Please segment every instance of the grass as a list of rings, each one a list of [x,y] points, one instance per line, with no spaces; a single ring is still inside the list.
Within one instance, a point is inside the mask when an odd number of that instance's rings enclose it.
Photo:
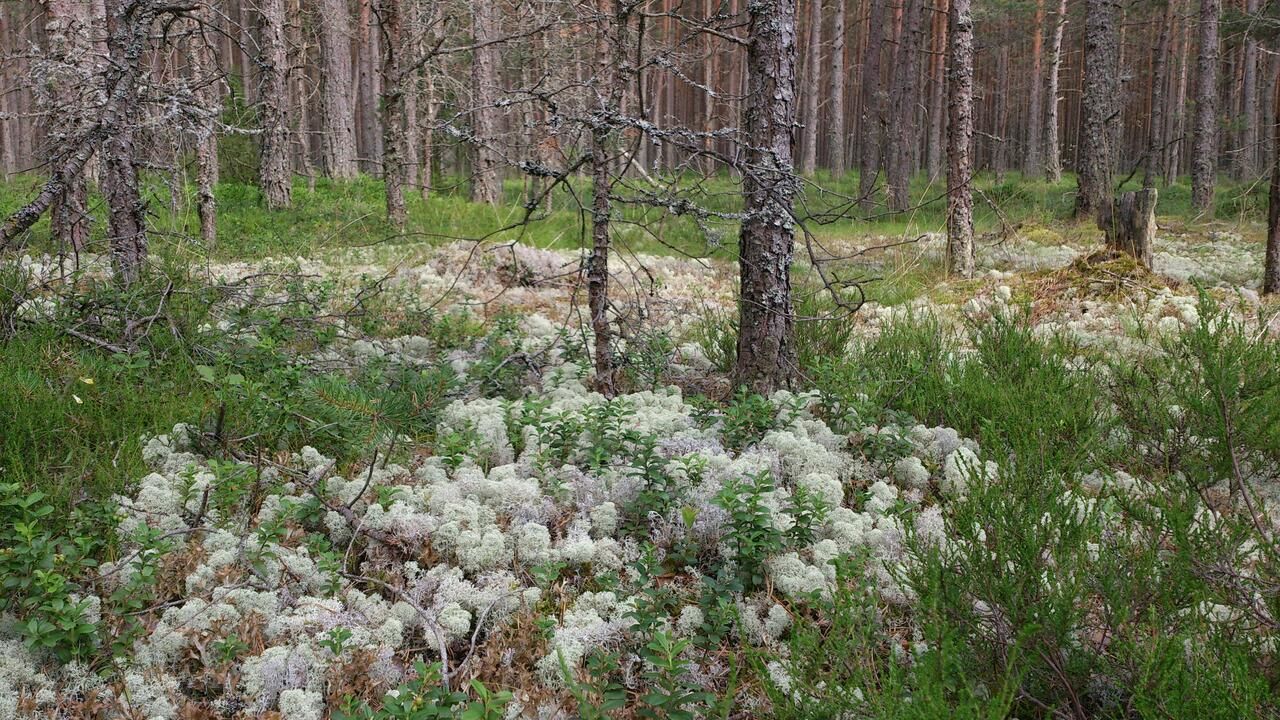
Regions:
[[[540,210],[527,225],[522,204],[530,189],[521,180],[506,181],[505,206],[495,207],[469,202],[465,182],[440,177],[429,200],[414,192],[409,194],[409,221],[403,233],[385,222],[382,182],[366,175],[349,182],[317,180],[312,190],[301,180],[295,182],[292,208],[270,212],[255,185],[228,181],[218,186],[219,242],[211,251],[191,241],[198,229],[193,188],[152,181],[149,191],[153,247],[159,252],[190,258],[247,259],[274,256],[309,256],[321,250],[409,242],[442,242],[454,239],[516,240],[543,247],[571,249],[583,248],[589,217],[574,209],[588,202],[589,183],[576,179],[555,193],[550,212]],[[946,208],[943,182],[919,176],[912,183],[913,209],[896,215],[880,210],[863,211],[856,206],[858,179],[856,173],[835,177],[821,171],[805,187],[796,207],[807,228],[823,239],[868,235],[891,236],[945,230]],[[1051,226],[1069,218],[1075,187],[1072,177],[1055,184],[1010,173],[1000,178],[985,173],[975,180],[975,221],[979,232],[999,229],[1005,225]],[[701,225],[689,217],[668,217],[664,209],[623,204],[614,226],[615,243],[639,253],[733,256],[737,228],[732,221],[710,219]],[[1220,184],[1213,218],[1224,221],[1253,221],[1265,218],[1266,186],[1224,182]],[[734,213],[740,206],[736,181],[723,174],[683,185],[678,195],[713,212]],[[0,185],[0,213],[9,214],[33,196],[42,178],[25,174]],[[1192,220],[1189,186],[1181,180],[1161,190],[1158,213],[1169,218]],[[51,249],[47,218],[31,229],[29,244],[36,249]],[[96,222],[94,244],[101,246],[106,228]],[[637,197],[637,191],[619,185],[619,195]],[[102,216],[101,199],[90,198],[95,214]]]
[[[90,348],[48,327],[38,327],[29,332],[0,342],[0,412],[4,429],[0,434],[0,479],[42,489],[65,507],[85,498],[102,498],[147,473],[140,454],[139,436],[161,432],[181,421],[193,421],[216,405],[212,388],[199,382],[188,360],[178,355],[118,357]]]

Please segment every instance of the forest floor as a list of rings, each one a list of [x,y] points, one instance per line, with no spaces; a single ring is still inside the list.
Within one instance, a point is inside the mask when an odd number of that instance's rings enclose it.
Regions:
[[[0,319],[12,333],[0,343],[0,609],[0,719],[45,715],[161,718],[500,717],[1275,717],[1280,711],[1280,306],[1258,297],[1263,227],[1249,218],[1186,223],[1177,213],[1162,218],[1153,272],[1103,251],[1093,228],[1053,220],[1045,209],[986,222],[974,280],[946,279],[941,235],[905,225],[825,226],[797,255],[799,385],[767,398],[731,393],[735,274],[727,251],[695,259],[647,241],[616,253],[613,291],[625,393],[609,400],[590,390],[579,253],[554,232],[477,243],[460,239],[472,230],[330,242],[345,231],[276,227],[229,210],[227,243],[196,262],[178,241],[162,249],[154,278],[127,296],[111,290],[101,258],[85,255],[69,301],[57,262],[35,251],[4,272]],[[851,285],[836,303],[817,283],[814,261]]]

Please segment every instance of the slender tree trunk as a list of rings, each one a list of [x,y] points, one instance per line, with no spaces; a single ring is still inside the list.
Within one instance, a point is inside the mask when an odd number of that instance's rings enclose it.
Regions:
[[[1268,208],[1268,231],[1264,267],[1263,294],[1280,294],[1280,122],[1272,125],[1273,146],[1278,150],[1273,153]],[[1280,118],[1280,73],[1277,73],[1273,87],[1273,117]]]
[[[1258,58],[1258,42],[1251,29],[1246,36],[1243,53],[1242,102],[1242,111],[1241,146],[1235,158],[1235,176],[1240,179],[1252,178],[1256,173],[1259,141],[1258,130],[1257,72]],[[1250,17],[1256,16],[1260,8],[1259,0],[1247,0],[1246,11]]]
[[[422,116],[423,124],[421,134],[421,193],[424,200],[429,198],[433,188],[435,164],[434,129],[437,118],[438,108],[436,97],[434,69],[429,63],[423,70],[423,81],[424,85],[422,106]]]
[[[323,69],[321,76],[322,109],[321,120],[323,125],[322,158],[325,171],[331,178],[352,179],[357,175],[351,58],[351,23],[346,0],[321,0],[320,40]]]
[[[819,98],[822,25],[822,0],[809,0],[809,15],[805,66],[803,122],[805,126],[802,134],[803,142],[800,166],[800,172],[807,175],[814,173],[817,156],[817,142],[819,131]]]
[[[379,23],[381,19],[375,18],[374,3],[380,0],[359,0],[356,18],[356,36],[354,45],[355,65],[354,69],[356,146],[357,165],[362,171],[374,175],[380,174],[382,157],[379,140],[379,104],[381,96],[380,54],[381,39]]]
[[[796,184],[793,168],[792,128],[796,118],[796,0],[758,0],[748,5],[749,19],[747,55],[748,91],[744,117],[747,166],[743,170],[744,217],[740,232],[740,315],[734,383],[765,395],[788,381],[795,371],[794,324],[790,275],[794,241],[792,206]]]
[[[1192,163],[1192,207],[1199,212],[1207,212],[1212,208],[1217,154],[1217,120],[1219,43],[1218,28],[1222,0],[1201,0],[1199,22],[1200,44],[1197,57],[1196,112],[1193,134]]]
[[[834,0],[835,4],[831,30],[830,81],[828,91],[829,110],[827,131],[828,145],[827,151],[828,165],[833,176],[838,177],[843,176],[846,171],[845,146],[845,93],[846,71],[845,66],[846,0]]]
[[[496,205],[502,201],[501,179],[499,175],[499,154],[495,146],[498,142],[498,119],[495,104],[498,85],[497,49],[493,44],[475,50],[472,65],[472,109],[474,143],[473,160],[474,165],[471,190],[472,200]],[[478,44],[493,42],[497,31],[493,0],[474,0],[471,4],[474,40]]]
[[[949,5],[948,0],[936,0],[936,5],[933,22],[934,29],[933,54],[930,61],[931,71],[931,92],[929,110],[930,123],[927,168],[930,179],[936,178],[943,171],[945,114],[946,60]]]
[[[55,66],[40,97],[50,120],[45,140],[47,161],[55,163],[86,125],[85,105],[90,99],[90,87],[94,70],[90,62],[90,46],[89,35],[93,20],[91,7],[83,0],[51,0],[45,5],[50,21],[45,27],[48,38],[50,59]],[[89,240],[92,219],[88,212],[87,183],[82,173],[67,179],[65,190],[54,199],[50,212],[51,233],[63,247],[77,253],[85,248]]]
[[[859,197],[863,208],[868,210],[874,203],[874,191],[880,167],[884,119],[880,64],[885,26],[885,0],[870,0],[868,35],[864,53],[860,92],[862,108],[860,127],[861,131],[859,175]]]
[[[215,190],[219,179],[218,148],[218,137],[216,131],[216,121],[221,109],[217,63],[213,47],[206,38],[197,36],[193,41],[192,54],[192,73],[203,115],[199,124],[195,140],[195,155],[197,170],[197,208],[201,229],[201,237],[205,247],[211,249],[217,245],[217,210]],[[202,6],[198,11],[201,25],[210,26],[214,16],[208,6]]]
[[[1186,116],[1185,110],[1188,84],[1190,37],[1190,23],[1183,24],[1180,50],[1177,55],[1180,65],[1176,99],[1173,105],[1174,113],[1172,133],[1169,143],[1169,152],[1165,175],[1166,184],[1170,183],[1179,175],[1182,165],[1180,157],[1186,136],[1185,120]]]
[[[1043,109],[1042,105],[1044,92],[1040,79],[1043,73],[1042,63],[1043,45],[1043,29],[1045,14],[1045,0],[1036,0],[1031,52],[1030,92],[1027,115],[1027,146],[1023,170],[1026,175],[1038,174],[1044,166],[1041,153]]]
[[[382,133],[382,168],[385,187],[387,220],[396,228],[403,227],[407,219],[405,192],[406,178],[406,134],[405,91],[402,67],[404,36],[401,0],[380,0],[378,17],[382,32]]]
[[[291,43],[293,54],[293,66],[292,75],[289,79],[292,106],[296,123],[293,127],[291,140],[295,149],[295,169],[307,178],[309,184],[314,183],[314,170],[312,166],[310,103],[308,88],[309,49],[300,0],[289,0],[288,15],[296,19],[291,28]]]
[[[1160,169],[1166,133],[1165,106],[1165,90],[1167,83],[1167,64],[1173,19],[1173,0],[1167,0],[1164,16],[1153,62],[1153,77],[1151,81],[1150,106],[1150,122],[1148,130],[1148,140],[1144,163],[1143,188],[1154,188],[1156,176]]]
[[[922,37],[921,26],[923,13],[929,8],[922,0],[906,0],[901,36],[896,58],[892,103],[893,122],[890,134],[890,154],[886,161],[886,198],[889,209],[898,212],[906,211],[910,204],[910,180],[913,167],[912,154],[917,138],[915,123],[915,107],[918,103],[918,67]]]
[[[1067,21],[1067,0],[1059,0],[1049,54],[1050,58],[1048,76],[1046,84],[1046,96],[1047,114],[1045,126],[1045,178],[1052,183],[1060,182],[1062,176],[1061,153],[1059,137],[1059,110],[1061,101],[1058,96],[1062,61],[1062,49],[1064,32]]]
[[[947,176],[948,198],[948,270],[965,278],[973,276],[976,263],[973,222],[972,188],[971,183],[973,171],[972,152],[974,125],[973,114],[974,62],[974,29],[971,11],[971,0],[951,0],[949,12],[949,44],[948,82],[949,106],[948,131],[948,171]]]
[[[1082,127],[1077,171],[1078,189],[1075,204],[1075,216],[1080,217],[1093,217],[1100,222],[1110,217],[1115,151],[1112,142],[1114,135],[1112,129],[1117,111],[1119,87],[1117,15],[1118,0],[1087,0],[1086,11],[1084,89],[1082,95]]]
[[[108,48],[115,81],[108,88],[116,102],[113,109],[116,114],[104,131],[102,191],[108,210],[108,226],[109,244],[116,281],[127,287],[140,278],[147,257],[146,204],[141,195],[135,160],[135,129],[140,116],[140,100],[137,86],[154,11],[149,0],[142,0],[142,7],[137,7],[129,0],[108,0]]]
[[[260,145],[260,185],[269,209],[280,209],[291,205],[291,176],[289,160],[289,131],[288,108],[289,96],[287,79],[288,67],[288,56],[284,33],[285,0],[258,0],[260,47],[258,66],[260,82],[259,105],[262,130]]]

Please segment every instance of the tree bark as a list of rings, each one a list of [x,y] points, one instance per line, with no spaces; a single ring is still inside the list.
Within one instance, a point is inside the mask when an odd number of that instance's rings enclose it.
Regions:
[[[1115,152],[1112,141],[1115,136],[1113,130],[1117,110],[1119,86],[1117,14],[1118,0],[1087,0],[1086,9],[1084,90],[1081,98],[1082,122],[1079,158],[1077,164],[1078,191],[1075,202],[1076,218],[1092,217],[1099,222],[1110,216]]]
[[[739,328],[734,383],[765,395],[787,382],[795,372],[794,323],[790,277],[794,240],[793,202],[796,184],[793,168],[792,128],[795,122],[796,0],[759,0],[748,5],[749,18],[747,60],[749,90],[744,111],[745,151],[747,164],[743,171],[744,216],[740,231],[740,275]]]
[[[321,76],[322,114],[322,159],[325,172],[331,177],[338,179],[352,179],[357,175],[351,58],[351,24],[346,0],[321,0],[320,40],[323,69]]]
[[[108,51],[115,78],[107,85],[115,102],[115,115],[104,128],[102,191],[108,210],[108,231],[110,252],[116,281],[127,288],[140,278],[148,252],[145,220],[146,204],[141,195],[135,161],[135,130],[140,113],[140,99],[137,85],[155,11],[151,1],[108,0]]]
[[[923,0],[905,0],[903,26],[896,59],[892,104],[892,115],[894,119],[890,136],[890,155],[886,162],[886,200],[890,211],[903,212],[910,206],[910,181],[913,168],[913,152],[917,139],[914,108],[918,103],[919,58],[922,41],[922,14],[928,9]]]
[[[974,79],[974,29],[970,0],[951,0],[949,12],[949,44],[948,83],[949,102],[947,187],[948,191],[948,271],[966,278],[972,277],[976,263],[973,223],[972,188],[973,93]]]
[[[1155,210],[1157,202],[1157,191],[1153,188],[1145,188],[1140,191],[1132,191],[1123,193],[1112,214],[1104,223],[1107,243],[1110,248],[1127,254],[1138,260],[1146,268],[1151,270],[1153,261],[1153,247],[1156,228]]]
[[[874,203],[874,191],[880,167],[884,119],[880,64],[885,25],[885,0],[869,0],[870,4],[867,43],[864,51],[860,93],[862,106],[860,126],[861,132],[859,174],[859,196],[862,207],[868,210]]]
[[[1040,81],[1043,73],[1042,63],[1043,45],[1043,27],[1045,15],[1045,0],[1036,0],[1036,9],[1033,22],[1030,94],[1027,115],[1027,145],[1023,172],[1029,176],[1040,173],[1043,165],[1041,153],[1044,89]]]
[[[1176,112],[1173,127],[1173,135],[1169,143],[1168,165],[1166,167],[1165,183],[1170,183],[1179,175],[1182,165],[1181,157],[1186,134],[1186,102],[1188,81],[1190,38],[1190,23],[1184,23],[1180,51],[1177,55],[1180,59],[1180,68],[1176,99],[1172,106]]]
[[[1273,152],[1268,207],[1268,228],[1264,267],[1263,294],[1280,294],[1280,121],[1272,126],[1273,147],[1277,150]],[[1273,89],[1274,106],[1273,117],[1280,118],[1280,73],[1276,73]]]
[[[828,142],[827,155],[828,166],[833,176],[838,177],[843,176],[846,171],[845,142],[845,89],[846,71],[845,66],[846,0],[836,0],[831,30],[830,82],[828,92],[829,111],[827,133]]]
[[[496,145],[499,141],[497,110],[495,106],[498,81],[496,45],[489,45],[477,48],[473,53],[472,72],[473,165],[471,191],[473,201],[496,205],[502,201],[502,189],[499,168],[500,157]],[[476,44],[492,43],[496,36],[497,31],[492,0],[473,0],[471,7],[474,40]]]
[[[927,165],[928,176],[931,180],[943,173],[945,115],[946,57],[949,4],[947,0],[937,0],[934,16],[934,31],[933,54],[931,58],[932,80],[929,113],[930,120]]]
[[[1148,130],[1148,140],[1144,163],[1143,188],[1154,188],[1156,175],[1160,170],[1166,133],[1165,122],[1165,89],[1168,79],[1167,68],[1173,21],[1173,0],[1167,0],[1162,24],[1153,62],[1153,76],[1151,81],[1150,104],[1150,122]]]
[[[407,142],[407,119],[405,109],[405,85],[403,75],[404,33],[401,0],[380,0],[378,18],[382,32],[382,123],[383,141],[382,168],[385,187],[387,220],[396,228],[403,227],[407,219],[405,192],[407,179],[405,159],[408,153]]]
[[[1067,0],[1059,0],[1049,54],[1049,68],[1046,89],[1047,116],[1045,126],[1045,178],[1052,183],[1060,182],[1062,176],[1061,153],[1059,138],[1059,114],[1060,100],[1058,96],[1062,61],[1062,49],[1064,32],[1067,21]]]
[[[207,249],[215,248],[217,240],[217,208],[215,191],[219,179],[217,121],[221,108],[217,62],[213,47],[205,37],[198,35],[193,39],[192,56],[192,73],[202,114],[196,131],[195,146],[197,181],[197,209],[200,222],[202,241]],[[203,26],[211,26],[214,15],[207,3],[199,9],[197,31]]]
[[[1258,134],[1258,109],[1257,88],[1258,42],[1251,29],[1246,35],[1243,54],[1242,101],[1242,111],[1241,146],[1235,158],[1235,174],[1238,179],[1252,178],[1257,173],[1257,163],[1259,139]],[[1246,11],[1250,17],[1256,16],[1260,8],[1259,0],[1247,0]]]
[[[356,94],[356,144],[357,166],[364,171],[376,176],[385,171],[381,164],[383,159],[382,136],[380,131],[379,104],[383,91],[384,76],[380,72],[383,54],[382,46],[384,39],[380,25],[382,19],[375,17],[374,9],[382,0],[360,0],[357,18],[356,65],[355,72]]]
[[[822,0],[809,0],[809,15],[805,66],[803,128],[802,136],[803,140],[800,167],[800,172],[807,175],[814,173],[817,156],[817,142],[819,131],[819,97],[822,25]]]
[[[290,207],[291,202],[291,185],[288,108],[289,98],[288,77],[288,56],[284,33],[285,21],[285,0],[258,0],[260,45],[258,64],[260,82],[259,103],[262,131],[260,146],[260,185],[268,207],[274,210]]]
[[[1192,207],[1200,213],[1210,211],[1213,201],[1217,151],[1217,121],[1219,40],[1218,27],[1221,8],[1220,0],[1201,0],[1199,22],[1200,45],[1197,60],[1195,124],[1193,131],[1192,166]]]
[[[89,34],[92,23],[92,8],[83,0],[49,0],[46,9],[50,20],[45,29],[48,35],[50,59],[55,67],[40,98],[50,121],[45,140],[47,159],[53,163],[86,126],[85,109],[90,100],[94,69],[91,64]],[[50,212],[51,233],[63,247],[77,253],[88,245],[92,220],[88,212],[87,183],[82,174],[67,178],[65,189],[54,199]]]

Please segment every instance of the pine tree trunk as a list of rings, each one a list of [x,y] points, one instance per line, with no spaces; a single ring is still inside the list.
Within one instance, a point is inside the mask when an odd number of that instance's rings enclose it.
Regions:
[[[874,191],[880,167],[884,119],[880,64],[885,26],[885,0],[870,0],[868,35],[864,53],[860,92],[862,108],[860,126],[859,198],[864,209],[869,209],[874,203]]]
[[[1049,54],[1050,60],[1046,89],[1047,115],[1045,125],[1045,178],[1052,183],[1060,182],[1062,175],[1059,124],[1059,116],[1060,100],[1058,96],[1062,61],[1062,49],[1064,32],[1067,19],[1066,13],[1067,5],[1066,0],[1059,0]]]
[[[917,141],[914,109],[918,101],[918,68],[922,38],[922,17],[928,6],[921,0],[906,0],[901,37],[895,63],[895,78],[893,90],[890,154],[886,161],[886,198],[889,209],[898,212],[906,211],[910,204],[910,180],[913,167],[912,152]]]
[[[217,245],[217,211],[215,191],[219,176],[218,153],[218,137],[216,131],[216,121],[221,109],[219,84],[215,79],[219,73],[213,47],[204,36],[193,39],[192,56],[193,83],[197,89],[198,99],[203,113],[195,141],[195,155],[197,171],[197,208],[201,229],[201,238],[206,248],[211,249]],[[198,10],[200,23],[207,26],[212,22],[213,14],[207,4]]]
[[[1273,152],[1268,209],[1268,228],[1264,267],[1263,294],[1280,294],[1280,122],[1272,126],[1273,147],[1277,150]],[[1277,73],[1273,88],[1273,117],[1280,118],[1280,73]]]
[[[55,163],[86,125],[83,102],[88,98],[87,84],[91,83],[94,69],[90,62],[90,32],[93,18],[91,8],[84,0],[50,0],[45,7],[50,20],[45,29],[48,35],[49,57],[56,69],[50,73],[42,95],[44,111],[50,118],[45,140],[47,158],[50,163]],[[51,233],[61,246],[77,254],[88,245],[92,220],[88,208],[86,180],[81,173],[67,180],[65,189],[55,198],[49,212]]]
[[[401,0],[380,0],[378,18],[381,28],[382,66],[382,96],[381,100],[383,141],[381,162],[385,188],[387,220],[393,227],[402,228],[407,220],[405,189],[407,183],[405,158],[408,153],[406,143],[405,85],[403,75],[404,35]]]
[[[1160,169],[1166,133],[1165,104],[1165,89],[1168,78],[1167,66],[1173,19],[1173,0],[1167,0],[1165,11],[1153,62],[1153,74],[1150,91],[1150,119],[1147,148],[1144,160],[1143,188],[1151,188],[1155,187],[1155,178]]]
[[[260,47],[258,65],[260,82],[259,105],[262,130],[260,145],[260,185],[268,207],[272,209],[288,208],[291,203],[291,185],[288,106],[289,96],[287,80],[288,56],[284,33],[285,11],[285,0],[258,0]]]
[[[498,142],[498,120],[495,105],[498,85],[497,50],[494,45],[475,49],[472,64],[472,133],[474,137],[471,200],[495,205],[501,202],[502,196],[501,180],[499,174],[499,155],[495,146]],[[471,5],[474,41],[478,44],[490,42],[497,36],[496,20],[494,16],[493,0],[474,0]]]
[[[1164,182],[1169,185],[1181,172],[1181,154],[1185,139],[1185,113],[1188,79],[1190,36],[1190,26],[1188,22],[1183,27],[1180,49],[1176,56],[1180,58],[1179,67],[1179,75],[1176,98],[1172,106],[1175,114],[1170,123],[1172,132],[1168,143],[1169,149]]]
[[[1197,55],[1197,69],[1195,123],[1193,131],[1192,166],[1192,207],[1202,213],[1212,209],[1217,153],[1217,123],[1219,42],[1218,27],[1222,0],[1201,0],[1199,22],[1199,51]]]
[[[1257,72],[1259,43],[1252,33],[1246,34],[1243,56],[1243,62],[1241,127],[1241,146],[1236,156],[1235,174],[1238,179],[1250,179],[1256,174],[1259,141],[1258,132]],[[1247,0],[1246,11],[1250,16],[1255,16],[1259,10],[1259,0]]]
[[[934,27],[931,63],[931,92],[929,106],[929,138],[927,162],[927,170],[930,180],[937,178],[943,169],[944,148],[945,108],[944,100],[946,83],[945,75],[946,71],[947,32],[949,7],[947,0],[937,0],[933,21]]]
[[[288,11],[289,16],[299,19],[291,27],[290,41],[294,68],[290,82],[291,102],[296,123],[291,130],[291,139],[294,149],[294,168],[308,180],[309,185],[314,183],[314,169],[312,165],[310,100],[308,89],[310,55],[308,42],[303,30],[302,7],[300,0],[289,0]]]
[[[1117,111],[1119,87],[1117,15],[1118,0],[1087,0],[1086,7],[1084,90],[1081,97],[1082,120],[1079,158],[1077,164],[1078,191],[1075,202],[1075,214],[1077,218],[1092,217],[1099,221],[1110,215],[1115,150],[1112,146],[1114,121]]]
[[[138,7],[128,0],[108,0],[108,49],[114,80],[109,87],[115,106],[107,108],[116,114],[104,130],[102,193],[108,209],[108,231],[110,252],[116,281],[126,287],[139,280],[147,257],[146,204],[141,195],[135,160],[135,129],[140,118],[140,103],[137,85],[154,10],[146,0]]]
[[[360,0],[358,20],[358,36],[355,50],[356,58],[356,92],[357,164],[363,171],[379,176],[384,170],[382,163],[383,158],[382,135],[380,131],[379,106],[383,93],[383,76],[381,72],[382,45],[385,40],[380,30],[380,20],[373,11],[374,7],[381,0]]]
[[[805,64],[803,130],[802,134],[803,142],[800,166],[800,173],[807,175],[813,174],[816,166],[817,142],[819,131],[819,90],[821,74],[819,64],[821,60],[822,14],[822,0],[809,0],[809,15]]]
[[[972,277],[976,264],[973,223],[972,186],[972,172],[974,61],[974,29],[971,11],[971,0],[951,0],[949,12],[948,91],[949,96],[947,185],[948,189],[948,270],[965,278]]]
[[[846,73],[845,64],[846,0],[834,0],[835,4],[831,30],[830,81],[828,91],[829,108],[827,134],[827,162],[832,175],[837,178],[843,176],[846,171],[845,142],[845,95]]]
[[[749,19],[747,55],[748,90],[744,112],[744,139],[747,165],[743,170],[744,219],[740,230],[740,273],[739,330],[734,381],[754,392],[766,394],[785,384],[795,372],[794,323],[790,276],[794,242],[792,208],[796,184],[793,168],[792,128],[796,118],[796,0],[758,0],[748,5]]]
[[[326,174],[336,179],[351,179],[357,175],[351,58],[351,24],[346,0],[321,0],[320,41],[323,69],[321,77],[322,111],[322,160]]]
[[[1042,76],[1043,28],[1045,13],[1044,0],[1037,0],[1032,38],[1030,85],[1030,96],[1028,101],[1027,122],[1027,143],[1023,173],[1029,176],[1040,173],[1043,164],[1041,153],[1044,90],[1040,80]]]

